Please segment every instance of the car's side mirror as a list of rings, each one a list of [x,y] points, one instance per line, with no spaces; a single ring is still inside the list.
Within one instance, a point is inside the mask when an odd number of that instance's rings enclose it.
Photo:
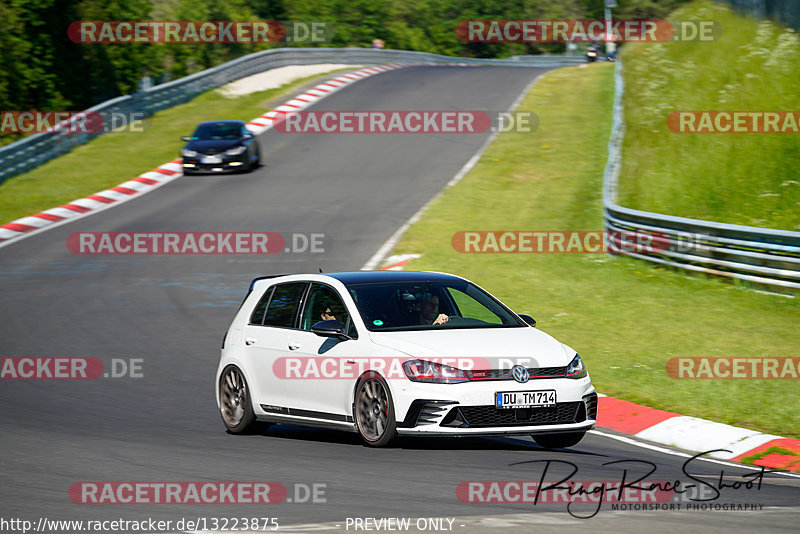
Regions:
[[[192,140],[193,139],[189,136],[183,136],[180,138],[184,141],[188,142]]]
[[[519,314],[519,317],[529,325],[535,327],[536,323],[535,319],[528,315],[523,314]]]
[[[334,338],[342,340],[346,340],[353,339],[345,333],[340,322],[334,319],[332,320],[326,320],[320,321],[312,325],[311,330],[312,332],[321,337]]]

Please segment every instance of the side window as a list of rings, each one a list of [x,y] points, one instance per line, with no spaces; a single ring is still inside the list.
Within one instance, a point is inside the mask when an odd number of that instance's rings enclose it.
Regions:
[[[336,320],[340,322],[347,333],[352,337],[356,337],[356,330],[346,309],[338,293],[332,288],[322,284],[314,283],[311,287],[307,301],[303,312],[302,329],[310,331],[312,325],[323,320]]]
[[[264,325],[269,326],[286,327],[290,328],[294,327],[294,322],[302,296],[306,287],[306,283],[289,283],[276,286],[265,315]]]
[[[258,302],[251,316],[250,320],[250,324],[254,324],[259,325],[263,324],[263,321],[266,309],[274,289],[274,287],[269,287],[262,297]]]
[[[448,288],[449,293],[458,307],[462,317],[466,318],[475,319],[491,324],[503,324],[502,318],[488,308],[489,303],[483,304],[474,297],[454,288]]]

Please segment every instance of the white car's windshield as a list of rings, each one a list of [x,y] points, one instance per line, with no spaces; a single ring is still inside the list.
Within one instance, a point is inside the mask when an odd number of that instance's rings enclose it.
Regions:
[[[368,329],[372,331],[395,331],[462,328],[521,327],[527,326],[503,305],[474,284],[463,281],[405,282],[350,284],[348,288]]]

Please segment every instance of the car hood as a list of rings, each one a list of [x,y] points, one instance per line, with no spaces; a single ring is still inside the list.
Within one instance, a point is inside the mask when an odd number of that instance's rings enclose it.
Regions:
[[[491,369],[508,368],[509,360],[530,367],[553,367],[569,365],[576,352],[537,328],[511,328],[431,330],[407,332],[370,332],[371,339],[376,344],[402,352],[414,358],[437,358],[441,359],[462,358],[474,358],[474,369],[487,368]]]
[[[214,154],[222,152],[235,146],[241,145],[241,140],[237,139],[232,140],[195,140],[188,143],[185,147],[186,149],[208,154]]]

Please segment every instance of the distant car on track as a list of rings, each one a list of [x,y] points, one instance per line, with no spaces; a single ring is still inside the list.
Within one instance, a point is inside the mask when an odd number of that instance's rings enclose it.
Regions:
[[[456,436],[529,435],[542,446],[554,448],[574,446],[596,422],[597,396],[581,357],[575,351],[536,328],[533,318],[515,313],[477,285],[454,275],[426,272],[364,271],[343,273],[278,275],[254,279],[248,294],[225,335],[215,382],[217,401],[224,424],[232,434],[245,433],[266,423],[285,423],[358,432],[366,445],[385,446],[398,435]]]
[[[205,173],[218,173],[234,171],[249,171],[257,167],[260,163],[260,153],[258,141],[255,137],[246,127],[244,121],[224,120],[199,123],[192,136],[181,138],[189,143],[180,150],[183,161],[184,174]]]

